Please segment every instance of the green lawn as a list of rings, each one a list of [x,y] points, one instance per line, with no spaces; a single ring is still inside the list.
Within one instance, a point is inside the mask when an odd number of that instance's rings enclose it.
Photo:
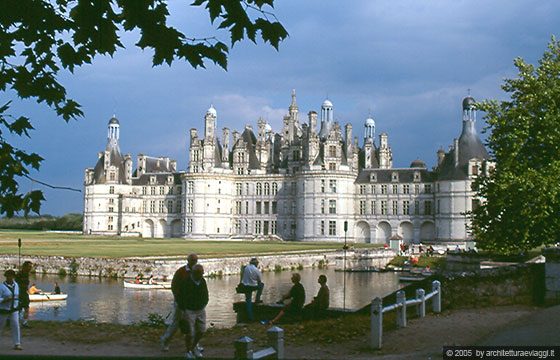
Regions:
[[[78,234],[65,234],[34,231],[1,231],[0,232],[0,254],[18,254],[17,238],[22,238],[21,255],[49,255],[79,257],[105,257],[110,258],[144,256],[157,256],[163,258],[167,256],[184,255],[195,252],[204,257],[214,257],[249,254],[263,254],[290,251],[329,250],[342,249],[342,243],[279,242],[249,241],[209,241],[191,240],[178,238],[152,239],[83,236]],[[375,247],[380,245],[368,244],[356,244],[355,247]]]

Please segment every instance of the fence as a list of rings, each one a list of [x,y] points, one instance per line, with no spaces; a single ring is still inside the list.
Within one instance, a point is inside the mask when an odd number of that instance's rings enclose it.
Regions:
[[[432,308],[433,312],[437,313],[441,312],[441,283],[437,280],[432,282],[432,291],[426,295],[424,289],[416,289],[416,299],[406,300],[406,296],[403,290],[396,292],[397,299],[395,304],[390,305],[383,307],[382,300],[378,296],[372,300],[371,313],[371,333],[370,346],[373,348],[382,348],[383,317],[383,313],[389,312],[395,310],[397,311],[396,322],[398,327],[406,327],[406,315],[408,306],[416,306],[416,312],[418,317],[424,317],[426,312],[425,305],[426,301],[432,299]]]
[[[235,350],[234,359],[262,359],[267,358],[284,359],[284,330],[278,327],[274,326],[267,330],[268,342],[269,347],[258,351],[253,351],[253,341],[249,336],[245,336],[234,341]]]

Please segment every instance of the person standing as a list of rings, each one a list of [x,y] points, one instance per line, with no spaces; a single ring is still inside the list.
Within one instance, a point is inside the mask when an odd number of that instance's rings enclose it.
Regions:
[[[187,264],[177,269],[173,277],[171,287],[174,299],[173,310],[171,316],[171,322],[165,333],[160,339],[161,341],[162,351],[168,351],[169,347],[168,345],[170,340],[179,327],[179,323],[182,317],[182,312],[179,308],[177,299],[181,294],[192,269],[198,262],[198,255],[195,253],[190,253],[187,258]]]
[[[20,331],[18,315],[19,286],[14,280],[16,275],[13,270],[7,270],[4,274],[6,279],[0,286],[0,336],[9,318],[10,322],[15,350],[22,350],[20,342]]]
[[[182,310],[183,320],[187,323],[188,332],[185,337],[186,351],[187,349],[186,358],[189,359],[198,358],[202,357],[202,353],[199,349],[198,344],[206,330],[206,312],[205,310],[209,300],[208,288],[205,279],[203,278],[204,270],[202,265],[196,264],[192,269],[190,275],[187,279],[178,300],[178,307]]]
[[[244,286],[245,295],[246,299],[246,306],[249,320],[253,320],[252,301],[252,293],[256,290],[255,304],[261,302],[261,296],[263,291],[264,285],[262,281],[262,275],[258,267],[259,262],[258,262],[257,258],[252,258],[249,263],[244,269],[243,273],[242,282]]]
[[[16,276],[16,281],[18,285],[20,291],[19,300],[19,307],[23,312],[23,319],[22,326],[25,328],[31,328],[28,324],[29,310],[29,297],[28,293],[29,281],[29,275],[32,268],[32,261],[25,261]]]

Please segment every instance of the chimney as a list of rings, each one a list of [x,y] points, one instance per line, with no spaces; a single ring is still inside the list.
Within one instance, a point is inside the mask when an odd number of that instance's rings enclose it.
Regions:
[[[233,138],[232,148],[234,146],[235,146],[239,138],[239,132],[237,130],[233,130],[232,134]]]
[[[225,127],[224,127],[222,131],[222,145],[223,143],[222,152],[222,161],[226,163],[229,159],[229,128]]]
[[[442,147],[437,152],[437,160],[438,166],[442,166],[441,165],[443,162],[445,156],[445,152]]]
[[[316,112],[314,111],[310,111],[308,114],[310,134],[316,134],[317,132],[317,120],[318,116]]]
[[[454,152],[455,166],[456,168],[459,164],[459,140],[456,138],[454,138]]]

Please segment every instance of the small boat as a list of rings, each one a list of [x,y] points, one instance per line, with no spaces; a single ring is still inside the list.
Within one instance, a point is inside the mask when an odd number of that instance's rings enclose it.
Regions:
[[[29,300],[32,301],[62,301],[67,299],[68,295],[69,294],[63,293],[57,294],[53,292],[39,292],[41,293],[29,294]]]
[[[399,282],[400,281],[407,282],[420,281],[425,279],[426,277],[421,274],[405,273],[398,275]]]
[[[154,289],[171,289],[171,282],[155,282],[151,284],[147,282],[141,282],[137,283],[133,281],[126,281],[125,279],[124,284],[124,288],[135,289],[145,290]]]

